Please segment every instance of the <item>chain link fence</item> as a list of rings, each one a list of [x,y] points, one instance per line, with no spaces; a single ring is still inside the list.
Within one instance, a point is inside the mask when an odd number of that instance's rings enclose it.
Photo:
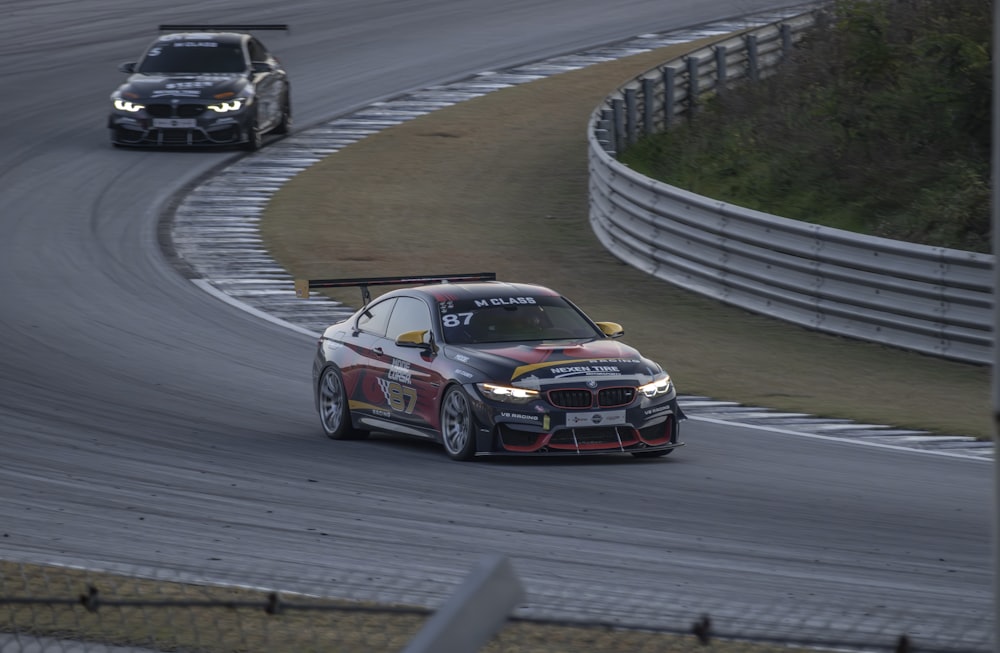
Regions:
[[[436,612],[426,607],[288,593],[251,586],[201,584],[15,562],[0,563],[0,653],[31,652],[144,653],[158,651],[215,652],[314,652],[416,653],[416,641],[426,632]],[[831,632],[828,618],[805,619],[766,633],[728,631],[725,623],[707,614],[680,623],[674,628],[644,628],[613,623],[501,616],[502,627],[484,637],[485,646],[460,649],[453,643],[418,649],[438,653],[506,652],[529,653],[623,653],[713,651],[725,653],[757,653],[832,648],[903,653],[941,651],[991,651],[989,640],[956,642],[922,641],[902,633],[862,634],[843,626],[843,632]],[[474,601],[463,598],[462,602],[484,606],[492,600],[487,586]]]

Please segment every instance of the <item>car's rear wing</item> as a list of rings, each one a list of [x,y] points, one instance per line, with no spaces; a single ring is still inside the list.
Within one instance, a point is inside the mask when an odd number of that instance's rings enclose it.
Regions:
[[[159,31],[186,32],[243,32],[267,30],[272,30],[289,31],[288,24],[164,24],[159,26]]]
[[[361,288],[363,305],[370,303],[371,297],[368,287],[382,285],[420,285],[433,283],[488,281],[496,281],[496,273],[487,272],[463,274],[404,276],[306,280],[299,279],[295,281],[295,288],[296,296],[300,298],[308,298],[312,289],[359,286]]]

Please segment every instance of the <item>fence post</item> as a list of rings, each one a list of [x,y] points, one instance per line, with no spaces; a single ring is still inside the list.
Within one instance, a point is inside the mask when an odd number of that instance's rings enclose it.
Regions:
[[[475,653],[485,646],[507,619],[510,613],[524,598],[524,591],[508,559],[503,556],[493,556],[483,559],[466,578],[456,591],[435,613],[401,653]]]
[[[664,119],[664,130],[668,129],[673,126],[675,119],[675,72],[674,68],[670,66],[665,66],[662,73],[664,89],[664,103],[663,107]]]
[[[642,81],[643,101],[643,113],[642,117],[643,123],[643,134],[647,137],[655,132],[655,111],[654,104],[655,86],[653,78],[644,77]]]
[[[612,100],[613,125],[612,129],[615,152],[616,155],[623,153],[625,142],[625,132],[624,101],[620,98],[616,98]]]
[[[689,118],[694,116],[697,111],[699,88],[699,62],[694,56],[685,58],[688,80],[688,91],[687,95],[688,103]]]
[[[635,88],[627,88],[624,93],[625,97],[626,120],[625,124],[626,132],[626,143],[629,145],[634,144],[636,140],[637,122],[637,93]]]
[[[724,45],[720,45],[713,48],[716,70],[716,93],[722,93],[725,89],[726,81],[728,76],[727,69],[727,47]]]
[[[756,34],[749,34],[744,37],[746,45],[747,58],[748,76],[753,83],[759,81],[760,70],[759,69],[758,46],[758,40]]]

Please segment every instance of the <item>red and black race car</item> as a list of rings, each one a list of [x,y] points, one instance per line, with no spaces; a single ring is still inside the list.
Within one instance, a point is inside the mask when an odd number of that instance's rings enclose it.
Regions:
[[[465,460],[481,455],[602,454],[625,452],[638,457],[662,457],[683,444],[678,440],[679,422],[684,418],[670,377],[662,367],[619,340],[623,327],[613,322],[595,322],[561,294],[542,286],[495,281],[493,273],[458,275],[297,281],[297,294],[307,297],[313,288],[361,286],[364,306],[350,317],[327,328],[320,339],[313,366],[315,402],[324,432],[333,439],[365,437],[371,431],[386,431],[439,441],[452,459]],[[392,290],[371,301],[369,285],[420,285]]]

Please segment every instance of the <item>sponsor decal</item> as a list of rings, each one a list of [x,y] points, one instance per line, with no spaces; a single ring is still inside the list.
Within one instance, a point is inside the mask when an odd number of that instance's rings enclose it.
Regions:
[[[389,419],[391,418],[391,412],[380,409],[376,409],[372,411],[373,415],[384,418]]]
[[[181,41],[172,43],[173,47],[217,47],[220,45],[216,42],[212,41]]]
[[[213,82],[204,81],[203,79],[198,81],[173,82],[165,84],[165,88],[172,89],[195,88],[203,88],[212,86]]]
[[[667,403],[660,406],[644,409],[644,416],[650,416],[665,412],[672,412],[672,408],[671,404]]]
[[[497,298],[480,299],[474,300],[475,306],[478,308],[493,306],[522,305],[533,305],[537,303],[534,297],[495,297]]]
[[[397,359],[394,358],[387,376],[389,381],[394,381],[405,384],[410,384],[412,372],[411,371],[409,362]]]
[[[498,414],[500,418],[523,420],[537,423],[542,419],[540,415],[535,415],[516,413],[502,411]]]
[[[626,415],[625,411],[602,411],[604,412],[570,413],[566,413],[566,425],[572,427],[594,426],[601,425],[621,425],[626,424]]]
[[[453,374],[467,378],[474,378],[473,374],[463,369],[456,369]]]
[[[469,358],[469,357],[463,354],[459,354],[455,356],[455,360],[456,360],[463,363],[468,363],[470,359]]]
[[[557,366],[549,368],[553,376],[558,378],[583,375],[589,376],[598,375],[619,375],[622,373],[620,368],[616,365],[575,365],[571,366]]]
[[[200,96],[200,91],[193,89],[159,89],[152,92],[151,97],[155,98],[166,97],[192,97],[196,98]]]

